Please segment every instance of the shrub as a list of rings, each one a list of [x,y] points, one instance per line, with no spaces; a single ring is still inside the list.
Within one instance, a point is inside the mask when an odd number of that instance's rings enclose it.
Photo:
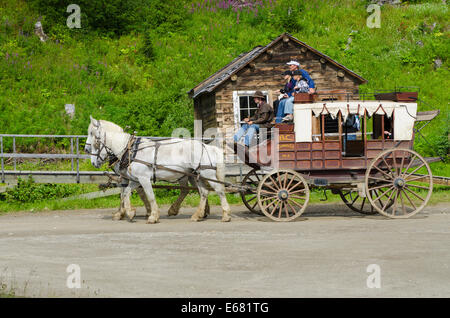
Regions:
[[[81,188],[77,185],[53,184],[38,184],[34,182],[31,176],[26,180],[19,178],[18,180],[18,184],[13,188],[4,193],[4,197],[6,201],[10,203],[19,202],[33,202],[51,199],[61,198],[69,196],[74,194],[79,193]]]

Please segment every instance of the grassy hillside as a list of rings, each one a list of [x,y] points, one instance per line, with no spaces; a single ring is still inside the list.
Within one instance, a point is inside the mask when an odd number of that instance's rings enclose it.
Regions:
[[[381,28],[368,28],[365,22],[370,14],[365,10],[369,1],[277,0],[245,1],[249,6],[237,9],[230,6],[231,1],[206,0],[202,1],[175,1],[135,0],[122,3],[118,1],[78,1],[82,12],[81,29],[69,29],[66,25],[66,7],[72,1],[56,0],[0,0],[0,133],[85,134],[90,114],[97,117],[114,121],[123,126],[129,125],[140,134],[168,136],[174,127],[193,127],[192,101],[187,96],[187,91],[240,54],[258,45],[264,45],[283,32],[288,32],[368,79],[369,83],[360,88],[365,91],[375,89],[391,89],[397,86],[420,86],[420,98],[427,102],[420,110],[441,109],[440,117],[423,131],[442,155],[448,152],[449,114],[449,71],[448,66],[449,44],[448,6],[439,1],[410,1],[398,6],[383,5],[381,9]],[[50,39],[44,44],[33,34],[34,24],[39,16]],[[76,115],[72,121],[65,115],[64,106],[68,102],[76,104]],[[57,147],[59,144],[35,144],[32,140],[19,146],[33,151],[37,147]],[[433,155],[427,145],[419,140],[415,147],[424,155]],[[436,59],[442,60],[442,66],[435,68]]]

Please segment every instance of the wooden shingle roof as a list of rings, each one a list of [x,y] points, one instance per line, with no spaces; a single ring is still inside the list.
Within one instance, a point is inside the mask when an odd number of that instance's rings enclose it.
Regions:
[[[344,71],[350,75],[360,80],[362,84],[368,82],[364,78],[329,57],[321,52],[311,47],[305,43],[299,40],[287,33],[283,33],[269,44],[265,46],[257,46],[250,51],[246,53],[241,54],[231,62],[221,69],[192,88],[188,93],[191,98],[195,98],[203,93],[212,92],[217,87],[258,57],[281,40],[286,36],[291,40],[305,47],[311,51]]]

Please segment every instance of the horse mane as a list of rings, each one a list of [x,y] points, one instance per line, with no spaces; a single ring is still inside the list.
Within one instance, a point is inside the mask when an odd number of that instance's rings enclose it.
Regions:
[[[101,125],[106,127],[108,130],[120,132],[124,132],[123,128],[116,124],[112,122],[104,120],[100,120]]]

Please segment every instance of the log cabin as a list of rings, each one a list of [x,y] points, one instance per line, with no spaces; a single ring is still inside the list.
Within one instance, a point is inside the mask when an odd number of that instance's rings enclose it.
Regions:
[[[209,128],[218,128],[224,137],[228,138],[231,131],[236,131],[244,118],[252,115],[256,108],[251,96],[257,90],[261,90],[266,96],[267,101],[271,106],[276,99],[280,90],[284,85],[284,80],[280,73],[288,69],[286,63],[292,60],[297,60],[303,69],[307,70],[315,83],[317,91],[324,100],[328,96],[325,94],[346,93],[348,98],[354,100],[359,98],[359,85],[368,82],[364,78],[315,49],[287,33],[284,33],[265,46],[257,46],[248,52],[241,54],[227,65],[198,84],[188,92],[194,103],[194,114],[195,120],[202,120],[202,133]]]

